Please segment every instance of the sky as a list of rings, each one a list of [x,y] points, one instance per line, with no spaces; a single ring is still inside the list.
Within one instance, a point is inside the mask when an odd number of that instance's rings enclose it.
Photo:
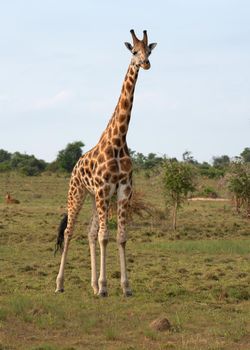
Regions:
[[[93,147],[98,141],[110,118],[117,103],[126,71],[132,56],[124,45],[125,40],[131,42],[130,29],[134,29],[138,37],[142,37],[143,29],[148,31],[149,42],[157,42],[157,46],[150,57],[151,69],[147,71],[140,71],[136,88],[131,120],[127,140],[130,149],[147,154],[151,152],[181,159],[184,152],[189,150],[197,161],[211,161],[213,156],[227,155],[231,157],[239,155],[245,147],[250,146],[250,0],[156,0],[152,1],[84,0],[11,0],[1,1],[0,21],[0,148],[12,153],[16,151],[34,155],[49,162],[55,160],[59,150],[64,149],[68,143],[81,140],[85,144],[84,152]]]

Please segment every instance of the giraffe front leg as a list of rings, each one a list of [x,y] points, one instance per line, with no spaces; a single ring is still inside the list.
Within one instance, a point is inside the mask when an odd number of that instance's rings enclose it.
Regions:
[[[98,281],[99,289],[98,295],[102,297],[106,297],[108,295],[107,288],[106,267],[106,255],[108,240],[107,218],[108,214],[108,201],[101,199],[97,199],[96,202],[99,224],[98,239],[100,247],[100,273]]]
[[[93,197],[93,214],[90,229],[88,234],[90,251],[91,261],[91,285],[93,289],[95,295],[97,295],[99,291],[97,276],[96,257],[96,243],[98,234],[99,224],[98,215],[96,209],[95,201]]]
[[[128,279],[127,274],[126,261],[126,257],[125,250],[126,246],[127,236],[125,228],[129,199],[131,196],[132,190],[130,185],[119,186],[118,195],[117,211],[118,215],[118,229],[117,240],[119,251],[120,260],[121,278],[121,287],[125,296],[131,296],[132,292],[130,288]]]

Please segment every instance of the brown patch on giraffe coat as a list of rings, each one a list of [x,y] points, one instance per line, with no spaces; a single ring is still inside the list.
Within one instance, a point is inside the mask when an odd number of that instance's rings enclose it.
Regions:
[[[105,158],[103,154],[99,154],[99,155],[97,159],[98,164],[100,164],[104,162],[105,160]]]
[[[113,130],[113,134],[114,136],[118,134],[118,129],[117,124]]]
[[[127,128],[125,124],[123,124],[119,126],[119,129],[120,133],[124,134],[127,130]]]
[[[131,192],[131,187],[129,186],[128,185],[124,191],[124,193],[126,196],[130,196],[129,195]]]
[[[85,170],[83,166],[80,168],[81,177],[82,176],[86,175],[85,174]]]
[[[107,142],[106,139],[106,134],[104,138],[103,136],[103,138],[100,145],[102,152],[105,147]]]
[[[134,80],[132,76],[129,76],[129,79],[132,84],[134,84]]]
[[[120,220],[119,224],[124,226],[126,223],[127,222],[123,219],[121,220]],[[125,214],[125,216],[126,216],[126,215]]]
[[[102,186],[104,183],[103,179],[101,177],[97,176],[95,178],[95,185],[98,186]]]
[[[118,179],[118,175],[112,175],[111,180],[111,182],[115,184],[116,182],[117,184]]]
[[[96,165],[95,161],[93,160],[91,160],[90,163],[90,170],[93,171]]]
[[[102,198],[104,197],[104,193],[103,189],[100,189],[98,192],[99,197]]]
[[[120,173],[119,176],[119,181],[127,177],[127,174],[123,172],[124,173]],[[125,184],[127,182],[126,180]]]
[[[125,157],[121,159],[120,158],[120,162],[121,170],[127,172],[131,170],[132,166],[132,162],[130,158],[129,157]]]
[[[106,158],[107,159],[113,158],[114,156],[114,154],[112,146],[107,146],[105,150],[104,151]]]
[[[134,70],[131,66],[130,70],[130,74],[133,75],[134,75]]]
[[[128,82],[126,84],[126,90],[130,93],[132,89],[132,84]]]
[[[103,207],[105,202],[103,201],[105,200],[100,199],[102,200],[99,200],[98,204],[102,207]]]
[[[110,191],[110,186],[108,185],[106,185],[103,190],[104,190],[104,193],[106,197],[109,195]]]
[[[125,156],[125,153],[123,148],[121,148],[119,153],[119,157],[122,158]]]
[[[119,171],[118,163],[116,159],[114,159],[110,160],[107,164],[108,170],[111,172],[115,173]]]
[[[90,186],[90,183],[88,177],[85,176],[84,179],[85,184],[88,186]]]
[[[78,177],[76,176],[74,179],[74,181],[76,186],[80,186],[80,181]]]
[[[98,157],[99,151],[99,147],[98,147],[94,150],[93,155],[93,157],[96,158]]]
[[[118,138],[113,138],[112,141],[113,145],[119,147],[121,147],[121,140]]]
[[[127,118],[126,114],[120,114],[119,118],[119,122],[121,123],[125,122],[126,118]]]
[[[121,101],[121,108],[125,110],[127,110],[129,106],[129,102],[127,98],[123,98]]]
[[[103,175],[103,179],[107,182],[110,180],[111,176],[112,175],[108,172],[105,172]]]
[[[103,172],[106,170],[106,166],[105,163],[103,164],[99,166],[98,165],[97,174],[95,175],[99,176],[102,176]]]

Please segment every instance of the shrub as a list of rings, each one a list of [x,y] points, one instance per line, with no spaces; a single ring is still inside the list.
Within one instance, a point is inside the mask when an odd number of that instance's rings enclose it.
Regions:
[[[173,229],[176,230],[176,221],[177,211],[185,200],[190,192],[194,192],[195,190],[196,169],[190,163],[173,161],[171,160],[165,160],[163,167],[164,170],[163,175],[163,182],[164,192],[166,204],[172,206],[173,210]]]
[[[240,208],[244,208],[248,217],[250,217],[250,168],[249,164],[240,162],[235,162],[231,164],[230,170],[227,176],[228,187],[233,196],[234,201],[237,212],[240,212]]]

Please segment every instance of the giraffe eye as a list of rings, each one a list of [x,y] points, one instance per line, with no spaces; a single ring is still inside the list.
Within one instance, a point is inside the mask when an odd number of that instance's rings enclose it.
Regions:
[[[135,55],[139,52],[135,51],[134,50],[133,55]]]

